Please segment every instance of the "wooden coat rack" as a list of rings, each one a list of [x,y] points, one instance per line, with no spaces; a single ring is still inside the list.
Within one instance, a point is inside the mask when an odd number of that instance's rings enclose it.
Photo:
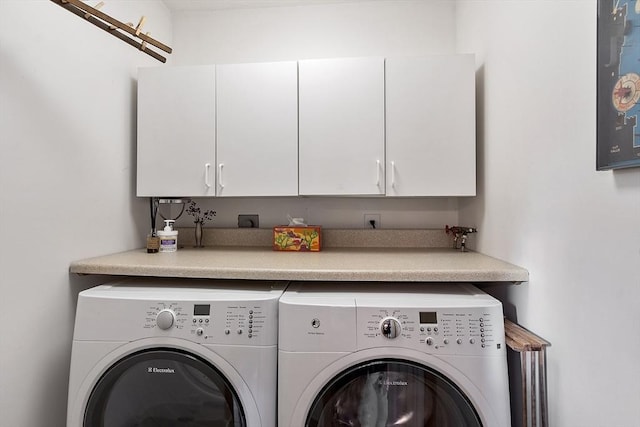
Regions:
[[[510,349],[520,353],[521,365],[522,411],[522,427],[549,427],[547,387],[546,350],[550,343],[519,325],[505,318],[505,329],[506,343]]]
[[[142,29],[147,19],[143,16],[139,21],[135,28],[132,23],[125,24],[98,10],[105,3],[99,2],[94,8],[88,5],[79,0],[50,0],[62,7],[129,44],[149,55],[161,62],[166,63],[166,58],[147,46],[152,45],[170,54],[172,50],[170,47],[150,37],[148,32],[143,34]],[[136,38],[141,40],[140,42]]]

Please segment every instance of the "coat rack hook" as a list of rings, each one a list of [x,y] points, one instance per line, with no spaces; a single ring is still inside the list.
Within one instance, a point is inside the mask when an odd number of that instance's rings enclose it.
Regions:
[[[139,21],[136,27],[135,28],[136,32],[135,33],[136,36],[140,36],[139,35],[145,23],[146,19],[146,17],[144,16],[142,16]],[[148,36],[148,33],[147,34]]]
[[[104,2],[100,1],[100,2],[96,4],[93,8],[97,10],[99,10],[104,4]],[[92,16],[92,14],[88,12],[84,16],[86,20],[87,19]]]
[[[146,49],[147,43],[146,41],[143,41],[140,46],[140,50],[143,51],[147,50]],[[152,33],[148,32],[147,31],[146,36],[150,36],[150,34]]]

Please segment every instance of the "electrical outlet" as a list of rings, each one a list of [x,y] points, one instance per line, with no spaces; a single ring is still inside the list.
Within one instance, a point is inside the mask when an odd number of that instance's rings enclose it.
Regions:
[[[259,214],[238,214],[238,228],[259,228]]]
[[[379,214],[364,214],[364,228],[367,229],[376,229],[381,228],[381,215]]]

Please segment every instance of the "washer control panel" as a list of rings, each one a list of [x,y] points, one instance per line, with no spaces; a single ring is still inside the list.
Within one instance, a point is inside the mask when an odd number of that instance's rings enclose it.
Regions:
[[[272,315],[273,311],[263,302],[193,302],[160,301],[149,304],[146,308],[144,319],[141,326],[145,330],[152,330],[155,335],[187,338],[198,342],[209,343],[222,343],[235,344],[242,343],[259,345],[265,337],[270,339],[277,336],[277,317]]]
[[[109,341],[131,341],[143,339],[168,339],[185,340],[204,345],[230,345],[275,346],[278,342],[278,302],[286,286],[286,282],[201,280],[169,278],[137,278],[108,283],[80,292],[74,329],[74,340]]]
[[[384,345],[416,349],[429,353],[456,354],[483,354],[493,351],[504,351],[504,327],[502,309],[498,307],[444,308],[358,308],[358,348],[378,347]]]

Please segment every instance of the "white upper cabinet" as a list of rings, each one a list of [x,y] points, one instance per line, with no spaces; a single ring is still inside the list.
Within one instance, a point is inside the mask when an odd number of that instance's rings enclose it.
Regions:
[[[384,58],[342,58],[299,61],[299,194],[304,195],[381,195],[385,192],[384,175]]]
[[[297,196],[298,189],[297,61],[265,63],[217,65],[216,70],[217,92],[217,106],[216,171],[217,177],[216,196]]]
[[[139,70],[138,91],[137,196],[167,196],[242,196],[248,197],[308,195],[430,197],[474,196],[476,192],[475,67],[473,55],[437,55],[417,58],[340,58],[265,63],[143,68]]]
[[[474,196],[476,191],[475,132],[475,68],[473,55],[439,55],[420,58],[386,58],[386,196]]]
[[[215,192],[215,72],[215,66],[195,66],[193,67],[170,67],[140,68],[138,76],[138,128],[137,151],[137,196],[213,196]]]

